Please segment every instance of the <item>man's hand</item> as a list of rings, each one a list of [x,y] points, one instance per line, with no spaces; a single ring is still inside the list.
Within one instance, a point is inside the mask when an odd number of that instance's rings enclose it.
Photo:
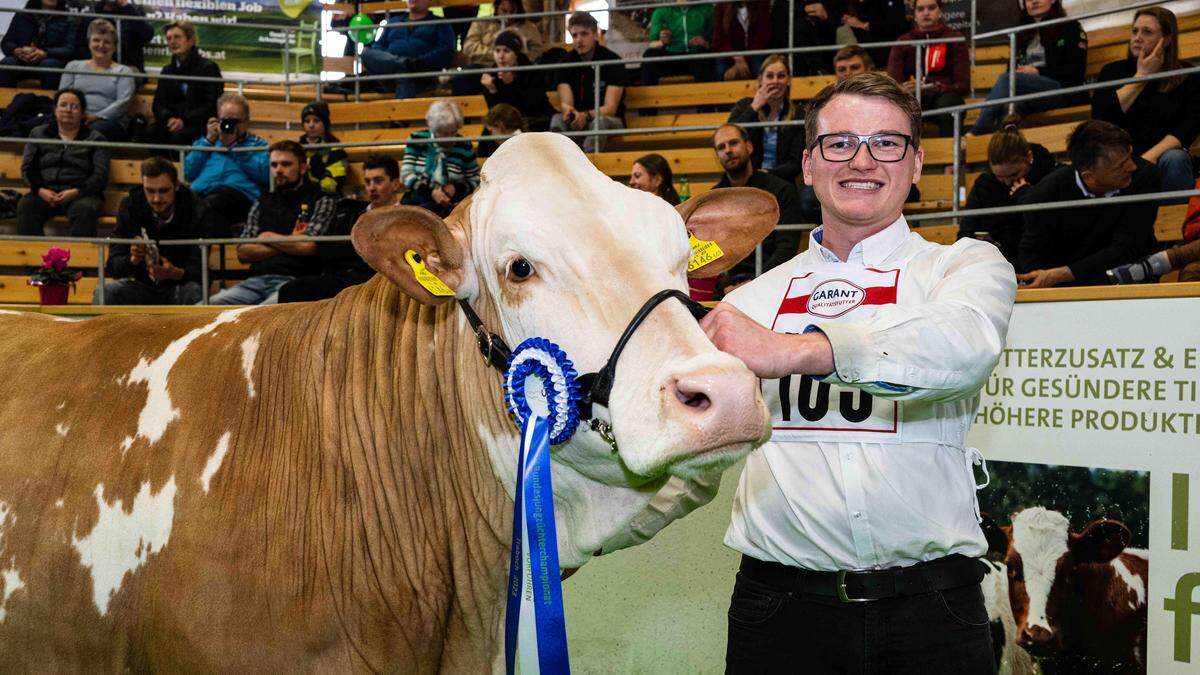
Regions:
[[[217,118],[208,118],[206,130],[206,138],[210,144],[215,144],[220,136],[220,124]]]
[[[570,129],[577,131],[586,129],[589,121],[588,113],[577,111],[576,110],[569,124]]]
[[[911,78],[901,84],[901,85],[904,90],[910,94],[916,91],[916,80]]]
[[[704,38],[700,36],[693,36],[689,41],[689,46],[698,48],[705,49],[709,47],[709,42]]]
[[[130,264],[137,265],[143,264],[145,260],[146,248],[144,245],[138,244],[134,244],[130,246]]]
[[[1046,288],[1073,281],[1074,277],[1067,266],[1037,270],[1017,275],[1018,284],[1022,288]]]
[[[828,15],[824,6],[824,5],[818,2],[813,2],[804,6],[804,11],[809,18],[816,20],[823,21],[828,19]]]
[[[844,15],[842,22],[845,25],[853,29],[865,30],[869,30],[869,23],[863,21],[856,16]]]
[[[38,197],[42,199],[42,201],[52,206],[56,206],[58,202],[58,192],[47,188],[39,188],[37,192]]]
[[[164,257],[160,256],[158,265],[147,264],[147,270],[151,280],[157,283],[168,280],[179,280],[183,278],[184,274],[184,270],[174,265]]]
[[[1137,59],[1136,76],[1142,77],[1160,72],[1164,64],[1163,47],[1164,39],[1160,39],[1149,52],[1145,52]]]
[[[1034,75],[1039,75],[1040,73],[1037,67],[1030,65],[1022,65],[1017,68],[1017,72],[1020,73]]]
[[[184,121],[180,118],[176,117],[172,117],[167,120],[166,128],[173,133],[179,133],[184,127]]]
[[[671,40],[671,32],[668,28],[663,28],[659,34],[658,39],[664,46],[670,44]]]
[[[35,46],[31,46],[26,60],[30,63],[35,64],[39,63],[46,57],[47,53],[43,50]]]
[[[77,188],[72,188],[65,190],[58,193],[58,205],[65,205],[75,200],[81,196],[81,191]]]
[[[827,375],[834,370],[832,348],[827,338],[820,332],[799,335],[776,333],[758,324],[732,305],[721,303],[699,322],[702,329],[717,348],[742,360],[750,370],[762,379],[774,379],[793,374]]]

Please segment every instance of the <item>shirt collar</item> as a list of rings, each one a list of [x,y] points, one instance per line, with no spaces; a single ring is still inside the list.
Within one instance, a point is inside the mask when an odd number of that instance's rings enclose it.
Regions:
[[[1090,198],[1097,198],[1100,197],[1090,191],[1082,181],[1081,175],[1078,171],[1074,171],[1075,181],[1085,197]],[[1099,196],[1110,197],[1116,195],[1121,189],[1114,189]]]
[[[877,266],[883,264],[905,240],[910,231],[904,216],[900,216],[884,229],[856,244],[845,262],[859,264],[866,266]],[[814,229],[810,238],[812,248],[825,262],[836,263],[842,262],[837,255],[822,245],[823,233],[823,226]]]

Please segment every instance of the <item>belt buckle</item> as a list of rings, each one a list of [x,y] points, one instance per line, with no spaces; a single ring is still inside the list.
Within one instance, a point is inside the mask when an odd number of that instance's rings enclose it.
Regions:
[[[836,574],[836,590],[839,601],[843,603],[849,603],[870,602],[871,598],[852,598],[847,595],[845,579],[847,572],[844,570],[838,570]]]

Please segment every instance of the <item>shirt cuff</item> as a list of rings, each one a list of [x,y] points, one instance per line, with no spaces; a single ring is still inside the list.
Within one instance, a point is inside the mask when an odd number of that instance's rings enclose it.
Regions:
[[[814,324],[804,328],[803,334],[821,332],[829,341],[833,352],[834,372],[826,375],[819,379],[829,378],[835,375],[840,382],[853,383],[873,380],[877,360],[872,353],[870,336],[866,330],[853,324],[829,324],[818,326]]]

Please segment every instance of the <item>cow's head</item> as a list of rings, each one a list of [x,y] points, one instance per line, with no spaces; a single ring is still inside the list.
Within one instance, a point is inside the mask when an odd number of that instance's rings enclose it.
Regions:
[[[1036,655],[1044,657],[1063,647],[1063,615],[1069,608],[1074,578],[1082,565],[1107,564],[1119,555],[1131,541],[1131,532],[1122,522],[1105,519],[1094,520],[1080,533],[1070,532],[1068,519],[1057,511],[1036,507],[1014,514],[1011,526],[1000,526],[989,518],[985,518],[983,528],[989,544],[989,553],[1002,558],[1007,568],[1009,596],[1019,645]]]
[[[696,271],[697,276],[715,276],[746,256],[777,221],[778,207],[769,193],[744,189],[714,191],[674,209],[656,196],[616,183],[597,170],[571,141],[555,134],[524,134],[507,141],[484,166],[481,187],[444,221],[426,211],[402,207],[369,212],[354,228],[354,244],[368,262],[410,296],[426,304],[450,299],[434,297],[418,284],[403,255],[410,249],[420,254],[433,272],[477,310],[490,330],[500,333],[511,346],[531,336],[545,337],[561,346],[582,374],[603,367],[628,323],[646,300],[663,289],[687,290],[688,229],[702,240],[717,241],[725,256]],[[688,477],[725,468],[770,437],[769,420],[755,377],[738,359],[714,349],[684,305],[671,299],[657,307],[634,334],[617,362],[609,407],[596,415],[609,418],[619,451],[616,455],[598,434],[582,425],[572,440],[555,450],[553,459],[604,485],[648,488],[671,474]]]

